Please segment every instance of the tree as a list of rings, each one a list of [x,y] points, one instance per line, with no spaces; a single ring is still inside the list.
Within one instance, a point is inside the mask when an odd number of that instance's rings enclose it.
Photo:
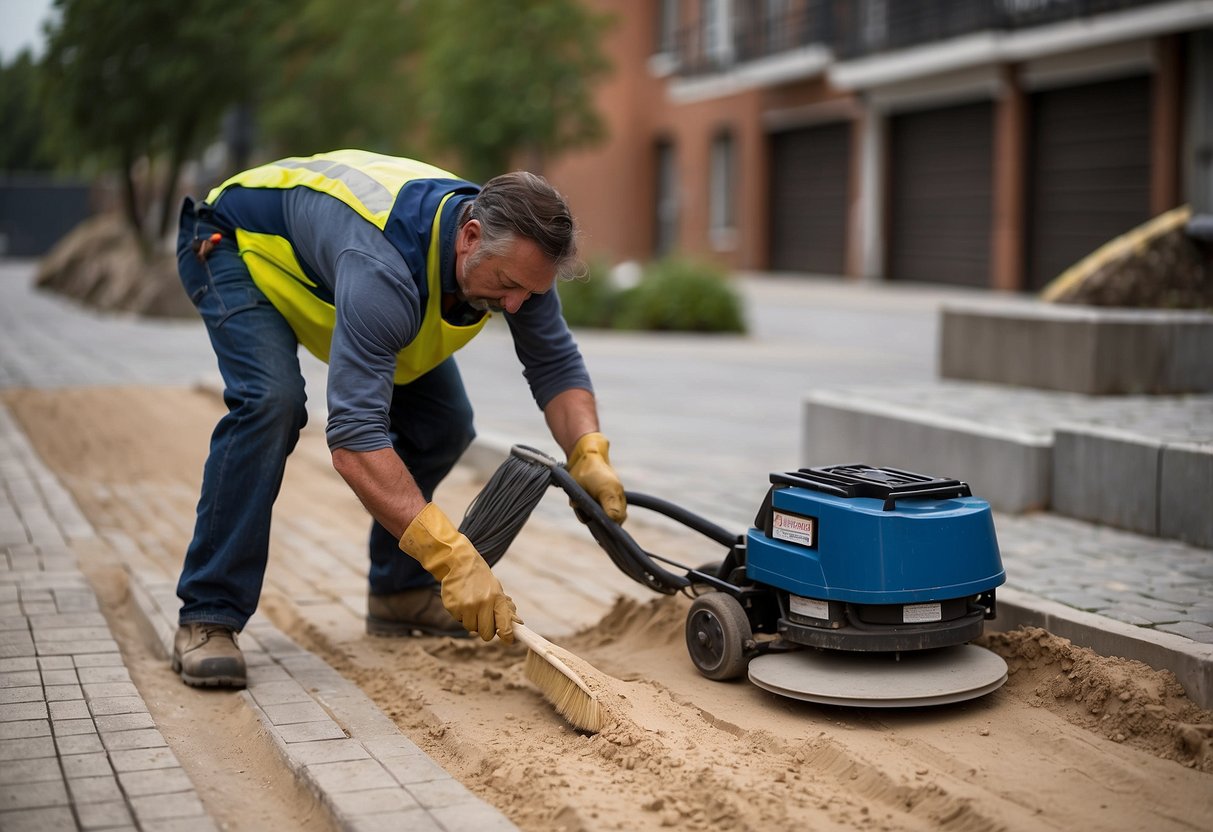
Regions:
[[[344,146],[406,156],[417,129],[416,84],[409,66],[418,49],[418,32],[408,4],[399,0],[302,0],[271,35],[279,58],[274,76],[257,112],[260,130],[274,156],[307,155]]]
[[[0,66],[0,124],[5,125],[0,132],[0,171],[29,171],[51,169],[54,160],[47,151],[44,141],[46,118],[39,100],[37,67],[28,50],[21,52],[11,64]]]
[[[123,181],[123,204],[126,218],[148,251],[152,240],[165,234],[173,217],[175,190],[182,166],[201,137],[210,137],[220,116],[230,105],[255,95],[267,29],[285,8],[284,0],[255,0],[238,3],[215,0],[196,0],[188,5],[162,0],[142,0],[130,3],[107,0],[56,0],[57,22],[50,28],[44,65],[48,93],[59,122],[60,153],[80,159],[95,158],[116,168]],[[133,170],[138,159],[162,159],[165,167],[157,190],[148,176],[148,204],[141,204]],[[159,219],[149,226],[145,221],[146,208],[153,203],[160,206]]]
[[[452,149],[464,163],[460,173],[480,181],[505,171],[523,153],[528,167],[541,168],[545,157],[601,138],[605,128],[592,103],[592,84],[610,69],[599,44],[610,18],[592,12],[579,0],[512,0],[508,2],[483,2],[479,0],[418,0],[416,16],[424,36],[420,63],[422,115],[432,145],[439,154]]]

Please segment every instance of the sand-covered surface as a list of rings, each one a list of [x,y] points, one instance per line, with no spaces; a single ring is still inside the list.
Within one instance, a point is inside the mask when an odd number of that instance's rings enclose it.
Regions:
[[[575,732],[556,716],[522,674],[524,649],[476,641],[372,639],[363,633],[366,514],[329,466],[320,431],[309,428],[294,457],[275,514],[275,535],[262,610],[281,628],[353,680],[442,766],[526,830],[673,829],[1213,829],[1213,716],[1188,702],[1176,677],[1134,662],[1099,656],[1039,630],[987,635],[985,644],[1008,659],[1008,685],[983,699],[927,710],[840,709],[779,698],[744,682],[720,684],[699,677],[687,657],[682,635],[687,599],[654,597],[626,581],[576,524],[552,520],[565,509],[538,512],[498,571],[529,624],[591,664],[614,719],[595,737]],[[190,529],[207,438],[222,405],[210,394],[174,389],[106,389],[6,393],[4,398],[41,456],[71,491],[105,543],[82,552],[90,576],[124,561],[175,575]],[[228,704],[231,694],[210,693],[203,723],[178,718],[163,726],[170,745],[220,761],[228,738],[248,736],[247,717]],[[176,685],[167,667],[149,666],[135,675],[141,687],[153,686],[161,709],[187,707],[199,694]],[[438,496],[454,515],[472,498],[480,482],[459,470]],[[700,561],[699,541],[654,530],[658,549]],[[238,782],[225,772],[222,782],[199,782],[202,799],[211,806]],[[101,595],[112,617],[124,615],[120,592]]]

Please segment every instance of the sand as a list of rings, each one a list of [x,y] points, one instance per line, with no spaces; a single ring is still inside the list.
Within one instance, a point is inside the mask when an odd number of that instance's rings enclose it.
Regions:
[[[524,648],[449,639],[374,639],[363,633],[366,515],[329,465],[321,434],[309,427],[292,461],[275,514],[275,534],[262,609],[278,626],[354,681],[441,765],[525,830],[747,829],[1213,829],[1213,716],[1187,700],[1176,677],[1124,659],[1100,656],[1038,629],[987,635],[982,643],[1007,658],[1011,676],[1005,687],[979,700],[934,709],[893,711],[831,708],[780,698],[741,681],[719,684],[700,677],[688,660],[682,634],[688,599],[652,596],[620,575],[577,524],[552,520],[566,508],[538,512],[497,571],[530,625],[586,661],[613,717],[610,726],[592,737],[568,728],[523,676]],[[39,453],[72,493],[104,542],[81,553],[89,576],[105,576],[123,561],[175,575],[190,529],[207,439],[222,406],[212,396],[185,389],[14,390],[3,396]],[[257,810],[268,768],[240,787],[220,751],[232,737],[250,739],[250,725],[230,694],[211,693],[203,722],[169,718],[161,727],[179,755],[212,761],[190,769],[210,809],[224,790],[239,789],[250,817],[270,817]],[[150,685],[162,713],[197,707],[199,693],[177,685],[167,667],[144,663],[134,675],[141,690]],[[480,481],[461,470],[440,490],[439,499],[454,514],[474,496]],[[670,552],[701,562],[697,541],[635,526]],[[112,620],[125,614],[119,592],[101,594]],[[140,634],[127,627],[118,633],[126,650],[137,651]],[[321,822],[305,810],[281,828]]]

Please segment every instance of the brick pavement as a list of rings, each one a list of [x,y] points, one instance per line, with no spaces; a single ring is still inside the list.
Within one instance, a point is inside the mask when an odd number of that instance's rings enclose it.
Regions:
[[[50,472],[41,464],[6,410],[0,407],[0,830],[26,830],[171,829],[186,832],[216,830],[186,773],[160,733],[129,674],[94,593],[77,566],[72,544],[92,538],[92,530]]]

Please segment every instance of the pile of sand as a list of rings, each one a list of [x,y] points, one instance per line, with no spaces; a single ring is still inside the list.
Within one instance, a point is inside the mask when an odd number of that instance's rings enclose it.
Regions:
[[[1069,721],[1096,732],[1105,737],[1206,772],[1213,772],[1213,714],[1190,701],[1178,679],[1170,671],[1156,670],[1138,661],[1099,655],[1039,628],[1022,628],[1012,632],[986,635],[980,643],[1007,659],[1011,685],[1028,693],[1028,702],[1066,716]]]

